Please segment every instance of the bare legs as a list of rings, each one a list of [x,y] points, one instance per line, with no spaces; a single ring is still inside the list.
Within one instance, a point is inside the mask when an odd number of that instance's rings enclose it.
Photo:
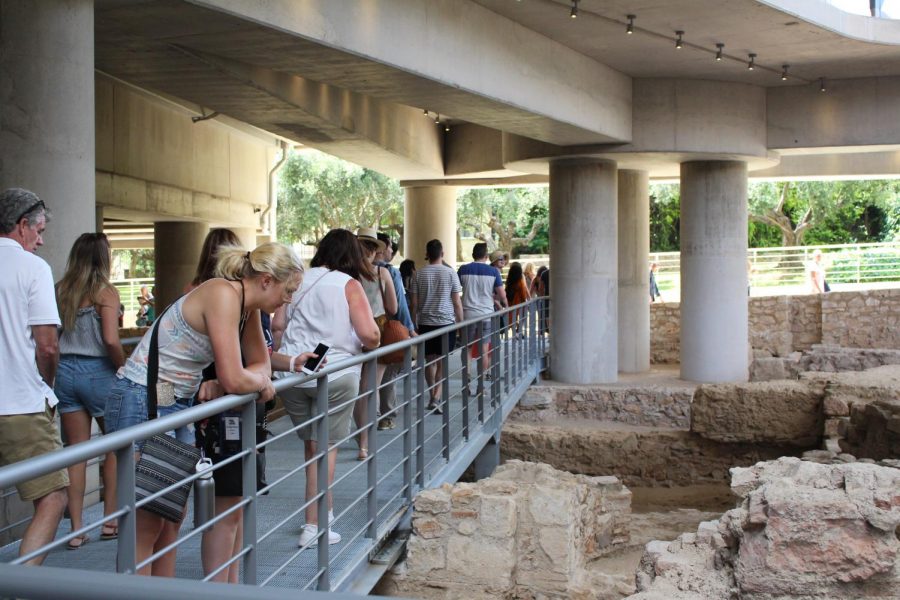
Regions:
[[[68,470],[70,485],[67,491],[71,527],[73,531],[80,529],[83,525],[82,515],[86,483],[86,463],[83,462],[69,466]],[[73,445],[90,440],[91,418],[86,411],[80,410],[61,414],[61,421],[67,445]],[[106,455],[103,465],[104,498],[104,514],[109,516],[115,509],[116,474],[114,454],[110,453]],[[106,431],[102,417],[97,417],[97,421],[101,431]],[[104,528],[109,529],[115,526],[115,522],[111,522]]]
[[[314,497],[318,492],[318,480],[317,465],[314,461],[306,467],[306,484],[305,497],[307,502]],[[330,487],[333,483],[337,456],[337,449],[334,446],[328,453],[328,489],[327,499],[329,510],[333,510],[333,499]],[[310,525],[318,525],[318,509],[315,502],[306,507],[305,515],[306,523]],[[305,460],[308,461],[314,457],[317,452],[317,442],[313,440],[304,440]]]
[[[209,574],[241,551],[243,532],[242,510],[238,509],[210,528],[203,532],[201,554],[204,573]],[[212,580],[218,582],[239,583],[240,561],[234,561],[229,567],[219,572]],[[220,515],[241,502],[242,496],[216,496],[215,501],[216,514]]]
[[[367,392],[366,387],[368,379],[368,374],[372,366],[372,362],[366,362],[363,366],[360,379],[360,388],[359,393],[363,395],[356,402],[354,406],[353,415],[357,428],[366,426],[360,434],[358,440],[360,450],[358,459],[363,460],[368,456],[368,445],[369,427],[368,402],[371,391]],[[379,364],[375,364],[376,374],[375,389],[377,390],[381,383],[387,365]]]
[[[63,515],[66,505],[66,491],[61,489],[52,492],[33,501],[34,513],[32,520],[25,532],[20,545],[19,556],[24,556],[51,542],[55,536],[60,521]],[[41,565],[46,556],[42,555],[24,563],[31,566]]]

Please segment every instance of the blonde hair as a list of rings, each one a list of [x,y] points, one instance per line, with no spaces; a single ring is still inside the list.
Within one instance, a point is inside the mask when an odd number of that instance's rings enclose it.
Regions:
[[[527,276],[535,277],[535,268],[533,263],[530,262],[525,265],[524,270],[524,274]]]
[[[277,281],[281,282],[286,281],[294,274],[303,272],[303,267],[299,258],[291,248],[283,244],[275,242],[268,242],[259,246],[250,253],[237,245],[221,245],[216,255],[218,259],[215,271],[216,276],[231,280],[245,279],[264,274],[269,274]]]
[[[99,304],[99,296],[105,289],[114,288],[109,280],[111,259],[109,241],[104,233],[84,233],[77,238],[70,252],[63,277],[56,285],[57,302],[63,329],[68,330],[74,328],[79,308],[86,298],[94,304]]]

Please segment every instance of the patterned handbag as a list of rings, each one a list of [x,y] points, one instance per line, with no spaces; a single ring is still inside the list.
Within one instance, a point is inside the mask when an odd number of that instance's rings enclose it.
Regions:
[[[149,496],[181,481],[181,485],[144,505],[140,508],[158,515],[171,522],[181,523],[192,483],[184,482],[185,478],[195,473],[196,466],[201,457],[200,449],[165,434],[156,434],[145,442],[136,468],[135,479],[135,498],[139,501]],[[161,315],[154,324],[151,336],[148,360],[147,395],[148,411],[148,419],[157,418],[158,347],[157,331],[163,315]]]

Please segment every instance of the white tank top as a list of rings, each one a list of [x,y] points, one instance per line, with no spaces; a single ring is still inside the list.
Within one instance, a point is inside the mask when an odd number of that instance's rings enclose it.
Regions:
[[[351,323],[349,305],[346,299],[345,288],[351,277],[341,272],[330,270],[324,267],[316,267],[306,273],[301,287],[295,294],[287,309],[287,325],[279,352],[290,356],[313,351],[320,342],[331,347],[326,358],[332,364],[362,353],[362,345]],[[362,365],[357,365],[330,375],[330,381],[349,373],[360,375]],[[314,387],[317,383],[313,380],[298,387]],[[277,372],[276,377],[286,377],[291,373]]]

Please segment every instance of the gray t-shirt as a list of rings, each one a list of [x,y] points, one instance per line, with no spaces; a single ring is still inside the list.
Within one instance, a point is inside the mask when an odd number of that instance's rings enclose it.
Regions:
[[[453,269],[441,264],[427,265],[416,272],[411,285],[411,293],[416,299],[418,310],[418,325],[439,326],[446,326],[455,322],[455,314],[451,297],[451,293],[460,293],[462,289],[457,273]]]

